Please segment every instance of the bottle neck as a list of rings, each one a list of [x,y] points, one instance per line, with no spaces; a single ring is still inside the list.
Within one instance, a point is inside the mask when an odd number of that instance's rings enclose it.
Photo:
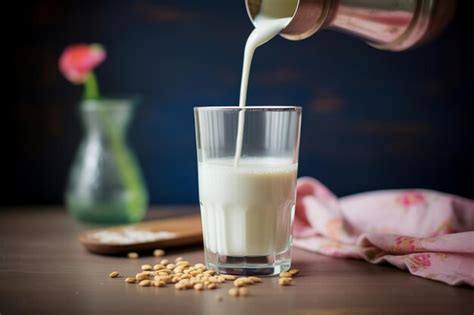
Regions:
[[[119,100],[111,99],[109,100],[86,100],[81,103],[81,114],[83,123],[88,137],[94,137],[100,140],[106,141],[112,137],[122,139],[126,132],[130,120],[133,113],[133,109],[134,105],[133,101],[127,100]]]
[[[322,28],[328,25],[334,16],[337,1],[331,0],[300,0],[297,8],[291,22],[288,25],[280,34],[283,37],[290,40],[300,40],[308,38]]]

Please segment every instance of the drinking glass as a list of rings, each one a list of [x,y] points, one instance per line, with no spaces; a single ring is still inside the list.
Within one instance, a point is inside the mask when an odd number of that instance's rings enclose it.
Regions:
[[[206,263],[208,267],[225,274],[244,275],[273,275],[289,269],[291,265],[292,224],[294,218],[301,117],[302,108],[291,106],[249,106],[245,107],[194,107],[199,181],[199,194]]]

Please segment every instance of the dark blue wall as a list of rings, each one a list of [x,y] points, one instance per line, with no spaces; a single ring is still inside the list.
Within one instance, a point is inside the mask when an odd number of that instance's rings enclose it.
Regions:
[[[197,185],[193,116],[192,107],[198,105],[232,105],[237,103],[243,49],[246,38],[252,29],[242,1],[63,1],[47,0],[12,10],[16,21],[14,95],[5,120],[14,143],[7,156],[7,189],[1,204],[32,204],[61,203],[67,172],[81,137],[81,126],[76,112],[82,89],[65,81],[57,71],[57,60],[65,45],[80,42],[98,42],[106,46],[109,57],[97,72],[101,89],[105,95],[140,94],[144,100],[135,117],[129,138],[143,168],[152,203],[197,203]],[[403,53],[381,52],[352,37],[330,31],[322,31],[306,41],[292,42],[279,37],[257,50],[251,74],[248,104],[296,104],[304,107],[300,164],[300,174],[319,178],[339,195],[384,188],[423,187],[474,197],[473,180],[474,140],[471,67],[473,53],[467,38],[472,38],[468,25],[466,8],[461,7],[449,29],[437,40],[421,48]]]

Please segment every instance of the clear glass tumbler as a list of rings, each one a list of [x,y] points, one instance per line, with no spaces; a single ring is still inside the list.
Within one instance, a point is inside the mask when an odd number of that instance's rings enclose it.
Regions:
[[[294,217],[301,117],[301,108],[289,106],[251,106],[245,107],[198,107],[194,108],[195,118],[199,184],[199,194],[204,240],[206,265],[220,273],[240,275],[273,275],[290,268],[291,264],[292,223]]]

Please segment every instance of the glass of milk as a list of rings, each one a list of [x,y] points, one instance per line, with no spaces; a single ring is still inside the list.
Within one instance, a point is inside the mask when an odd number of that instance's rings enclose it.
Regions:
[[[273,275],[290,268],[291,260],[292,226],[295,208],[295,191],[297,174],[301,116],[301,108],[290,106],[249,106],[245,107],[198,107],[194,108],[195,118],[199,184],[199,193],[205,252],[207,266],[221,273],[240,275]]]

